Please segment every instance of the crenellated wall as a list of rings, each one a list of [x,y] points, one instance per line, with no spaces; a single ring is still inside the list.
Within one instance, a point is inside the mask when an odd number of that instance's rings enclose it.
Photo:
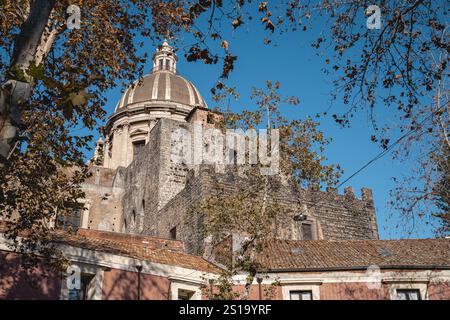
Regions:
[[[314,239],[340,240],[349,239],[378,239],[374,205],[370,190],[362,189],[363,198],[359,200],[349,188],[343,196],[333,192],[315,192],[303,190],[298,194],[288,186],[284,185],[280,189],[278,193],[274,196],[280,204],[287,208],[293,208],[298,207],[298,203],[306,205],[307,220],[313,224]],[[227,168],[224,173],[215,172],[214,167],[203,165],[197,171],[191,170],[188,177],[185,188],[165,205],[154,217],[146,217],[147,222],[158,220],[157,236],[169,237],[171,228],[177,227],[177,238],[185,242],[187,251],[203,254],[205,249],[205,245],[201,231],[202,220],[201,216],[191,214],[190,209],[199,201],[214,194],[216,189],[220,188],[221,192],[230,193],[237,190],[237,186],[245,185],[245,181],[234,168]],[[300,240],[299,224],[292,218],[299,213],[294,210],[286,216],[281,215],[275,226],[275,237],[285,239]],[[146,232],[151,226],[146,224],[143,231]]]
[[[219,189],[223,189],[225,193],[231,193],[247,183],[243,177],[241,168],[236,166],[226,166],[216,167],[204,164],[198,165],[173,161],[172,156],[174,145],[173,135],[181,129],[193,136],[195,123],[201,122],[206,127],[215,126],[210,123],[211,114],[219,116],[203,108],[195,108],[184,122],[163,118],[154,125],[148,134],[148,142],[136,159],[126,168],[119,168],[118,172],[105,168],[100,175],[114,175],[120,183],[116,183],[116,188],[109,200],[104,199],[97,203],[100,196],[105,194],[108,182],[88,185],[88,189],[96,200],[89,200],[94,203],[90,226],[95,229],[102,224],[100,217],[114,221],[114,231],[170,238],[173,234],[176,227],[176,238],[185,241],[188,252],[204,253],[205,245],[202,233],[202,216],[188,214],[193,206],[201,200],[214,194]],[[313,239],[341,240],[346,239],[378,239],[377,225],[373,197],[370,189],[361,189],[361,199],[357,198],[351,188],[346,188],[344,194],[339,194],[335,191],[328,192],[305,190],[295,191],[285,179],[279,179],[279,190],[273,195],[282,206],[293,209],[287,216],[279,217],[274,228],[274,236],[283,239],[302,240],[303,236],[301,230],[301,223],[293,219],[300,213],[306,214],[306,222],[311,224]],[[94,167],[94,173],[100,171]]]

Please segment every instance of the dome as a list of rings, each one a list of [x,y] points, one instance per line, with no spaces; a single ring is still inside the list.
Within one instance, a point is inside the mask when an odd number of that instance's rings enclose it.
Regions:
[[[187,118],[196,107],[207,108],[206,103],[195,86],[189,81],[177,73],[177,57],[172,47],[166,41],[156,49],[153,58],[153,65],[152,72],[135,81],[125,92],[117,104],[113,114],[109,117],[105,127],[105,141],[97,142],[97,149],[102,150],[104,167],[115,169],[129,166],[135,157],[149,140],[151,132],[156,125],[165,121],[184,123],[188,121]]]
[[[206,104],[195,86],[189,81],[171,71],[163,70],[157,70],[143,77],[141,81],[134,84],[128,88],[115,108],[115,112],[119,112],[128,106],[133,107],[131,105],[148,102],[170,102],[176,104],[180,104],[193,107],[197,106],[206,107]]]
[[[153,56],[153,69],[151,73],[144,76],[141,80],[136,82],[128,88],[118,103],[115,109],[115,113],[119,113],[136,105],[148,104],[151,109],[153,106],[158,108],[162,105],[181,105],[180,107],[188,112],[193,108],[198,106],[208,108],[196,87],[189,81],[177,74],[176,68],[178,59],[172,47],[168,45],[166,39],[163,44],[157,49]]]

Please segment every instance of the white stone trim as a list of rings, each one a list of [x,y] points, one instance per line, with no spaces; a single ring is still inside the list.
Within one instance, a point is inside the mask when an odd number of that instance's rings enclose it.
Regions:
[[[165,95],[166,100],[171,100],[171,88],[170,73],[166,72],[168,73],[165,73],[166,82]]]
[[[168,279],[175,282],[179,282],[188,283],[193,285],[197,285],[200,286],[205,284],[205,283],[204,279],[200,280],[195,280],[193,279],[180,276],[169,276]]]
[[[268,285],[276,281],[287,284],[296,283],[373,283],[374,279],[363,271],[318,271],[316,272],[300,272],[278,273],[270,273],[264,278],[262,283]],[[432,284],[450,280],[450,270],[441,270],[433,271],[429,270],[411,271],[406,270],[398,271],[381,270],[381,283],[392,283],[396,282],[413,283],[428,282]],[[242,274],[232,277],[236,284],[244,284],[246,281],[246,274]],[[256,279],[253,283],[256,284]]]
[[[282,283],[282,294],[283,300],[290,300],[290,292],[293,291],[311,291],[312,293],[312,299],[315,300],[320,300],[320,284],[305,284],[300,283],[296,284],[292,284],[284,285]]]
[[[149,274],[164,277],[181,277],[187,279],[192,282],[205,282],[204,278],[215,278],[216,275],[200,271],[177,266],[168,265],[141,260],[107,253],[63,245],[61,248],[65,255],[72,261],[83,263],[90,263],[94,260],[100,266],[127,271],[136,272],[135,265],[142,265],[142,274]]]
[[[158,97],[157,98],[158,92],[159,78],[161,74],[162,73],[157,73],[154,80],[152,91],[152,99],[156,100]]]
[[[82,273],[86,273],[95,275],[88,290],[88,295],[86,300],[102,300],[103,296],[103,288],[104,272],[104,268],[94,265],[83,264],[77,263],[72,263],[79,267]],[[68,300],[69,296],[69,291],[67,287],[66,276],[63,272],[62,278],[60,298],[62,300]]]
[[[300,284],[304,285],[311,284],[320,285],[324,282],[320,279],[315,279],[303,278],[299,278],[297,279],[279,279],[279,283],[282,285],[287,285]]]
[[[191,86],[191,85],[188,80],[187,80],[182,77],[180,77],[185,83],[188,89],[190,98],[190,103],[193,107],[195,104],[195,98],[193,90]]]
[[[134,99],[134,97],[135,91],[139,83],[139,81],[135,81],[133,85],[131,90],[132,90],[128,98],[128,104],[129,104],[133,103]]]
[[[204,104],[204,105],[207,109],[208,107],[206,103],[203,99],[203,98],[200,94],[198,90],[194,84],[192,82],[191,84],[195,91],[198,97],[199,101],[199,105]]]
[[[299,279],[306,277],[310,280],[316,280],[321,281],[324,283],[357,282],[373,282],[373,279],[367,275],[364,271],[343,271],[339,272],[327,271],[321,271],[314,275],[311,274],[299,273],[271,274],[272,277],[280,279]],[[429,271],[431,270],[410,271],[406,270],[398,271],[381,270],[381,276],[382,282],[388,281],[392,281],[392,279],[396,279],[397,282],[402,281],[414,281],[414,279],[420,279],[420,281],[427,279],[432,282],[450,281],[450,270]]]
[[[170,285],[171,300],[178,300],[178,290],[182,290],[190,291],[195,292],[190,300],[201,300],[202,298],[202,294],[201,290],[199,286],[181,282],[172,281]]]
[[[420,299],[423,300],[428,300],[427,287],[428,289],[428,282],[422,283],[416,281],[412,283],[402,282],[389,284],[389,295],[391,300],[397,300],[397,290],[400,289],[412,289],[419,290],[420,294]]]
[[[116,111],[124,106],[124,103],[125,97],[127,93],[130,88],[127,88],[124,93],[120,100],[119,104],[116,107],[115,111]]]

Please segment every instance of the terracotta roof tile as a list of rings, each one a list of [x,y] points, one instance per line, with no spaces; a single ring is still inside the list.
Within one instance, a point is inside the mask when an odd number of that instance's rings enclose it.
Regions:
[[[426,268],[434,267],[441,268],[450,268],[450,239],[414,239],[410,240],[357,240],[331,241],[327,240],[311,241],[294,241],[276,240],[268,242],[258,260],[266,269],[275,270],[302,269],[306,270],[319,269],[343,269],[366,268],[371,265],[376,265],[382,268],[409,267]]]
[[[272,240],[266,244],[263,251],[259,256],[259,261],[264,267],[274,271],[293,270],[303,271],[314,270],[340,270],[362,268],[366,268],[371,265],[376,265],[382,268],[427,268],[450,269],[450,239],[410,239],[406,240],[341,240],[335,241],[325,240],[303,241]],[[182,242],[174,240],[142,236],[90,230],[81,230],[76,234],[71,234],[59,231],[55,232],[55,241],[77,247],[125,256],[157,263],[183,267],[204,272],[219,273],[220,269],[201,257],[185,253]],[[4,223],[0,223],[0,232],[5,232],[7,227]]]
[[[179,241],[141,236],[98,231],[91,231],[81,230],[74,234],[59,231],[55,233],[54,239],[55,242],[85,249],[104,252],[133,258],[151,262],[187,268],[205,272],[218,273],[220,269],[200,256],[188,254],[183,251],[183,244]]]

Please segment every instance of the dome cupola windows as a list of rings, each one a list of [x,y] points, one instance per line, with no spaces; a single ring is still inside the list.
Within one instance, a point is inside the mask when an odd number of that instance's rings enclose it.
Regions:
[[[168,44],[167,40],[164,40],[163,44],[159,47],[153,56],[153,72],[167,71],[171,72],[176,73],[176,64],[178,60],[173,48]]]

